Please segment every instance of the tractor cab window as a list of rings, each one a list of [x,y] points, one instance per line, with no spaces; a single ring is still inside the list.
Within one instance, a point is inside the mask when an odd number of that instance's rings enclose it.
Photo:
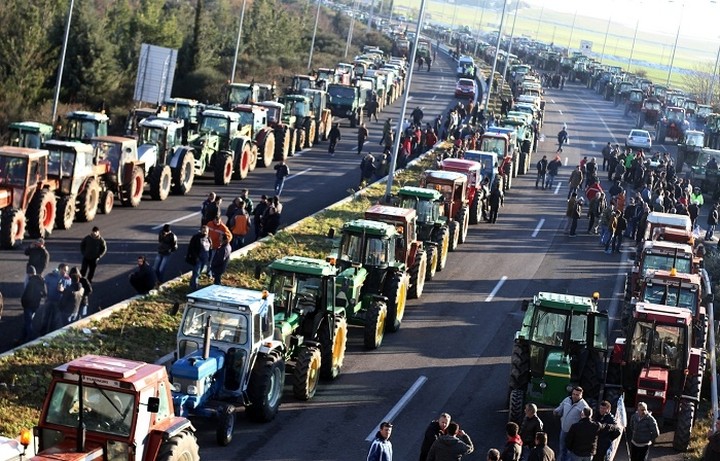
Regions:
[[[540,310],[536,314],[536,321],[532,331],[532,340],[539,343],[549,346],[558,347],[562,346],[563,337],[567,315],[554,312]]]
[[[217,117],[204,117],[200,129],[201,132],[213,132],[220,135],[227,134],[229,130],[229,120],[225,118]]]
[[[679,111],[669,111],[667,115],[667,119],[670,121],[683,121],[685,117],[684,118],[684,113]]]
[[[46,164],[41,162],[36,159],[30,161],[29,169],[30,167],[30,173],[27,184],[29,188],[30,187],[35,186],[40,180],[45,178],[47,174],[46,168]],[[70,163],[70,174],[72,174],[72,163]]]
[[[423,222],[433,222],[438,218],[437,203],[427,200],[418,200],[415,207],[418,217],[418,221]]]
[[[685,136],[685,144],[688,146],[699,147],[703,147],[704,137],[704,133],[697,132],[695,133],[687,133]]]
[[[644,258],[640,273],[644,274],[648,271],[659,270],[670,270],[674,265],[678,272],[683,273],[691,273],[691,260],[688,258],[679,257],[676,261],[673,256],[669,255],[646,254]]]
[[[379,266],[388,264],[389,256],[389,250],[391,246],[393,247],[393,254],[395,245],[389,245],[390,241],[374,237],[369,237],[366,242],[366,255],[364,263],[371,266]]]
[[[679,288],[675,286],[671,286],[660,284],[646,283],[643,295],[643,300],[651,303],[686,308],[695,313],[697,305],[697,290],[686,287]]]
[[[489,138],[487,137],[482,139],[480,150],[489,152],[493,152],[502,158],[505,154],[505,140],[498,138]]]
[[[76,155],[72,153],[62,151],[53,150],[49,151],[48,164],[48,174],[60,177],[69,177],[73,175],[74,165]]]
[[[120,164],[122,145],[118,144],[102,142],[97,142],[94,146],[94,156],[101,162],[106,162],[110,164],[113,172],[117,172],[117,169]]]
[[[0,156],[0,184],[3,184],[13,186],[23,186],[25,183],[25,179],[27,176],[27,164],[26,160],[21,158]]]
[[[686,340],[686,328],[682,325],[654,325],[648,322],[636,322],[631,343],[631,361],[636,362],[644,362],[649,359],[650,366],[658,366],[675,370],[682,369],[685,365],[683,361],[683,352]]]
[[[280,113],[278,108],[271,107],[273,108],[268,108],[268,121],[271,123],[277,123],[281,121]]]
[[[588,324],[587,319],[588,319],[587,315],[571,315],[571,332],[570,341],[574,343],[585,344],[587,340],[587,328]]]
[[[599,350],[607,350],[608,317],[604,315],[593,315],[594,323],[594,327],[592,341],[592,347]]]
[[[442,186],[441,184],[439,191],[442,193],[443,197],[445,203],[450,203],[453,199],[453,185],[444,184]]]
[[[248,339],[248,326],[247,317],[237,312],[211,311],[196,307],[189,307],[181,326],[181,330],[183,335],[200,339],[204,339],[205,329],[205,323],[208,316],[211,316],[210,331],[211,340],[228,342],[236,344],[246,344]]]
[[[305,117],[309,114],[309,109],[308,104],[307,104],[303,101],[299,101],[295,103],[294,108],[294,114],[298,117]]]
[[[339,254],[339,259],[344,261],[353,262],[362,262],[362,235],[358,234],[344,234],[341,244]]]

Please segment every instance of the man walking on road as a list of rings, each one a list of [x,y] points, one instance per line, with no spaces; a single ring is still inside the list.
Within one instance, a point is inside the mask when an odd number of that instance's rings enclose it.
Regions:
[[[329,141],[328,151],[332,157],[335,155],[335,150],[338,142],[341,138],[341,133],[339,127],[339,123],[335,123],[330,132],[328,137]]]
[[[392,461],[393,452],[392,451],[392,444],[389,440],[392,432],[393,425],[388,422],[382,422],[368,453],[367,461]]]
[[[564,125],[560,132],[557,133],[558,147],[556,153],[560,153],[563,152],[563,144],[567,144],[568,140],[568,135],[565,127]]]
[[[101,235],[98,226],[93,226],[91,234],[85,236],[81,242],[81,248],[82,260],[80,272],[82,276],[87,278],[88,281],[92,282],[98,262],[107,252],[107,247],[106,242]]]
[[[557,176],[559,169],[562,165],[562,163],[559,156],[557,154],[554,159],[548,163],[547,172],[547,179],[545,184],[545,188],[552,188],[554,184],[555,178]]]
[[[583,389],[578,386],[572,389],[571,396],[566,397],[557,408],[553,409],[553,415],[561,417],[561,430],[559,440],[559,457],[558,461],[572,461],[565,442],[567,435],[572,425],[579,421],[581,417],[583,408],[589,408],[589,406],[583,398]]]
[[[369,134],[368,130],[365,123],[362,123],[358,129],[358,134],[357,155],[361,155],[363,150],[364,145],[368,138]]]
[[[287,177],[290,173],[289,168],[285,162],[282,158],[275,167],[275,195],[280,196],[284,187],[284,183]]]

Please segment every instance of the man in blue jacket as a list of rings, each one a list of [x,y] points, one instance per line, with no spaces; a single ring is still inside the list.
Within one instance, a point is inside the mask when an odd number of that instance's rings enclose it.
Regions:
[[[392,430],[392,424],[388,422],[382,422],[374,440],[371,446],[367,457],[367,461],[392,461],[392,444],[389,440]]]

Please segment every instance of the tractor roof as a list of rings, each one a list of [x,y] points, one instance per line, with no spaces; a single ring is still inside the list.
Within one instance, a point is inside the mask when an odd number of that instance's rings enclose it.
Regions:
[[[687,244],[680,243],[664,240],[645,240],[643,250],[645,252],[658,252],[674,254],[676,250],[679,256],[688,255],[693,255],[693,250],[691,246]]]
[[[467,177],[461,173],[448,171],[434,170],[427,170],[422,174],[426,177],[426,181],[431,179],[435,181],[429,181],[431,182],[445,182],[466,181]]]
[[[185,125],[182,120],[178,120],[169,118],[157,117],[149,117],[144,119],[140,123],[140,127],[153,128],[168,129],[179,128]]]
[[[383,222],[361,219],[357,219],[344,223],[343,228],[342,227],[343,232],[362,233],[368,234],[373,236],[390,237],[397,235],[397,232],[394,226]]]
[[[5,156],[16,157],[20,157],[32,159],[45,157],[48,155],[48,151],[39,149],[21,147],[9,146],[2,146],[0,149],[0,155]]]
[[[480,170],[482,166],[480,163],[472,160],[460,159],[448,158],[441,161],[442,168],[454,171],[467,171]]]
[[[67,114],[65,118],[72,119],[83,119],[96,121],[103,122],[107,122],[110,118],[103,112],[79,111],[74,111]]]
[[[489,151],[471,150],[467,150],[464,154],[465,159],[470,160],[476,161],[480,162],[482,159],[486,159],[491,158],[495,162],[497,162],[498,154],[495,152]]]
[[[23,121],[19,122],[13,122],[9,124],[8,128],[28,132],[35,132],[51,134],[53,131],[53,127],[50,125],[38,122],[32,121]]]
[[[92,145],[79,142],[54,140],[48,140],[43,143],[43,147],[49,150],[63,150],[61,151],[80,153],[82,152],[87,153],[92,153],[93,149]]]
[[[278,99],[280,101],[299,101],[306,102],[308,101],[308,97],[304,95],[298,94],[289,94],[283,96]]]
[[[691,274],[679,272],[675,270],[665,270],[657,269],[646,272],[646,278],[654,279],[660,279],[690,284],[701,285],[702,281],[700,274]]]
[[[267,108],[253,104],[254,105],[248,104],[239,104],[233,106],[233,111],[238,112],[267,112]]]
[[[196,106],[200,105],[199,101],[194,99],[184,98],[168,98],[164,101],[165,105],[179,105]]]
[[[412,186],[403,186],[398,193],[399,196],[407,196],[416,197],[423,200],[427,200],[434,201],[442,199],[442,193],[434,189],[423,188]]]
[[[311,88],[305,88],[302,90],[304,94],[320,94],[325,93],[327,92],[321,89]]]
[[[187,295],[188,306],[193,305],[199,305],[203,307],[238,310],[242,312],[258,313],[267,308],[267,304],[274,300],[274,295],[266,292],[241,288],[217,285],[211,285]]]
[[[268,267],[273,270],[319,276],[331,276],[336,275],[337,271],[336,267],[327,261],[319,259],[296,256],[286,256],[271,263]]]
[[[202,116],[204,117],[221,118],[228,119],[232,122],[238,123],[240,120],[240,115],[236,112],[226,111],[220,110],[216,110],[207,110],[203,111]]]
[[[100,142],[125,145],[128,144],[137,145],[137,140],[130,138],[119,136],[99,136],[92,138],[91,142]]]
[[[585,312],[596,310],[596,305],[590,297],[586,297],[568,294],[544,292],[539,292],[535,297],[535,302],[540,304],[545,307]]]
[[[417,213],[414,208],[405,208],[383,205],[374,205],[365,211],[365,218],[370,219],[390,220],[394,222],[402,221],[403,222],[407,222],[416,217]]]
[[[691,221],[689,216],[668,213],[656,212],[652,212],[648,214],[647,221],[649,223],[659,225],[665,225],[671,227],[683,229],[688,231],[691,230]]]
[[[53,370],[53,375],[57,377],[63,377],[76,380],[79,373],[83,376],[83,382],[92,382],[113,387],[128,388],[138,391],[157,381],[166,379],[167,373],[164,366],[118,358],[95,355],[86,355],[59,366]]]
[[[262,101],[254,104],[267,108],[268,107],[281,110],[284,108],[284,104],[281,103],[276,101]]]
[[[643,302],[639,302],[635,305],[634,316],[636,319],[650,321],[657,321],[661,323],[673,325],[680,324],[684,324],[688,325],[692,323],[692,313],[689,309]]]

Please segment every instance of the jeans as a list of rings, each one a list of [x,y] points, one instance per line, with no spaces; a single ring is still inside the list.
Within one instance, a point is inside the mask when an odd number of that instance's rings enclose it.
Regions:
[[[567,436],[567,432],[561,431],[559,439],[559,450],[558,454],[557,461],[571,461],[570,454],[565,444],[565,440]]]
[[[156,275],[158,283],[163,283],[164,272],[170,258],[170,254],[164,255],[159,253],[154,260],[153,269]]]
[[[630,461],[647,461],[650,445],[644,446],[636,446],[630,442]]]
[[[91,259],[83,258],[81,266],[80,272],[83,277],[86,277],[89,282],[92,282],[97,265],[98,259]]]
[[[716,226],[715,224],[709,224],[708,227],[705,237],[705,240],[711,240],[713,237]]]
[[[547,179],[545,186],[546,188],[550,188],[553,187],[555,179],[555,174],[549,173],[548,172]]]
[[[23,341],[29,341],[35,338],[35,334],[32,328],[32,321],[36,311],[36,309],[29,308],[25,308],[23,311],[24,328],[23,331]]]
[[[576,193],[577,195],[579,187],[570,185],[567,198],[569,199],[573,193]]]
[[[190,288],[192,292],[198,289],[199,279],[200,275],[203,270],[207,265],[207,262],[198,260],[193,267],[190,282]]]
[[[574,217],[571,218],[570,235],[576,235],[576,231],[578,222],[578,218]]]
[[[284,187],[285,177],[281,177],[283,178],[276,178],[275,185],[275,195],[280,196]]]
[[[539,183],[544,190],[545,187],[546,177],[546,173],[538,173],[536,179],[535,184],[535,188],[537,188]]]
[[[247,236],[241,235],[237,235],[233,234],[233,238],[231,242],[231,247],[233,251],[237,250],[241,248],[245,245],[245,237]]]
[[[602,245],[606,245],[611,236],[609,226],[606,224],[601,224],[600,227],[600,240]]]

